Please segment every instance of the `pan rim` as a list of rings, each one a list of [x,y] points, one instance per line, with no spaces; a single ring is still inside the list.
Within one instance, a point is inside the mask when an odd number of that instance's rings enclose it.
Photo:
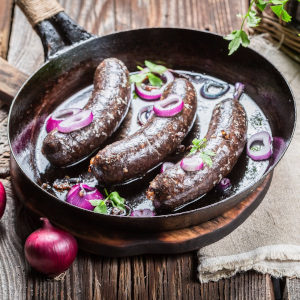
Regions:
[[[55,201],[59,201],[60,204],[67,205],[66,207],[71,207],[83,211],[83,213],[95,216],[96,213],[72,205],[65,201],[59,199],[47,191],[45,190],[27,175],[21,164],[18,160],[13,150],[10,135],[11,117],[14,106],[20,94],[29,81],[38,73],[46,67],[49,63],[82,45],[87,44],[93,41],[104,38],[116,37],[116,36],[128,33],[143,31],[156,30],[187,31],[209,35],[223,39],[223,36],[219,34],[198,29],[185,27],[181,28],[175,27],[146,27],[142,28],[119,31],[98,37],[93,37],[82,42],[77,43],[72,46],[63,49],[57,53],[44,63],[32,74],[28,78],[23,84],[17,93],[13,100],[9,110],[7,130],[8,142],[11,154],[18,167],[26,178],[36,187],[48,196]],[[232,195],[229,197],[214,203],[198,208],[186,211],[155,216],[134,218],[130,216],[123,216],[99,214],[101,218],[120,219],[133,220],[132,222],[141,222],[153,219],[163,219],[190,215],[194,213],[207,210],[224,203],[224,202],[228,202],[239,195],[248,191],[250,192],[245,194],[250,194],[252,189],[265,179],[268,174],[273,171],[285,154],[290,145],[295,133],[297,118],[297,108],[294,94],[287,80],[275,65],[253,48],[248,47],[240,50],[251,52],[262,59],[266,61],[281,78],[286,85],[290,92],[292,103],[293,101],[294,117],[294,122],[292,131],[289,138],[285,143],[285,148],[273,166],[266,171],[259,179],[255,181],[249,186],[243,189],[237,194]]]

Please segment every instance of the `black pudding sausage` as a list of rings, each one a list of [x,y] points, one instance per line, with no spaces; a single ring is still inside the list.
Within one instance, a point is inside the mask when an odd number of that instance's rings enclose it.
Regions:
[[[141,176],[164,160],[165,157],[175,151],[189,131],[192,127],[196,116],[197,102],[196,93],[192,84],[185,79],[176,79],[166,87],[161,98],[164,99],[173,94],[177,95],[183,99],[184,107],[180,113],[172,117],[160,117],[154,114],[150,118],[147,123],[132,135],[122,140],[116,142],[99,151],[97,155],[91,159],[90,169],[100,183],[112,184],[126,181]]]
[[[245,110],[238,100],[226,99],[215,106],[206,136],[207,142],[206,150],[211,150],[216,154],[212,158],[213,165],[210,167],[204,163],[203,169],[189,172],[182,169],[179,162],[175,166],[156,176],[150,185],[147,191],[147,197],[152,200],[157,211],[163,212],[171,211],[211,190],[224,177],[230,172],[237,161],[244,148],[246,142],[247,122]],[[199,156],[199,151],[194,154],[188,157],[195,157]]]
[[[94,89],[88,102],[83,109],[88,109],[92,111],[94,117],[92,122],[87,126],[79,130],[68,133],[62,133],[55,129],[49,133],[43,141],[42,152],[53,165],[60,166],[66,166],[74,163],[90,154],[100,146],[120,125],[127,113],[130,105],[130,86],[129,73],[123,62],[115,58],[109,58],[102,61],[96,69],[94,76]]]

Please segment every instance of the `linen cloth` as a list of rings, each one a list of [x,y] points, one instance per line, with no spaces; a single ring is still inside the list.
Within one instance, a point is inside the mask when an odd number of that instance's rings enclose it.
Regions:
[[[200,282],[217,281],[222,278],[230,277],[239,272],[253,269],[262,273],[268,273],[275,277],[300,277],[300,127],[298,123],[293,140],[287,152],[275,169],[270,189],[260,205],[244,223],[224,238],[199,250],[198,255],[199,260],[198,273]],[[300,65],[289,58],[275,47],[267,43],[260,35],[252,39],[251,47],[269,59],[282,73],[291,86],[297,103],[299,117],[300,97]]]

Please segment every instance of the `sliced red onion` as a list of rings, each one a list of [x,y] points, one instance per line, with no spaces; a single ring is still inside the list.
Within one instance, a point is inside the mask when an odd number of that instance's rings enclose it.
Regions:
[[[257,161],[269,159],[273,152],[272,145],[272,138],[268,132],[264,131],[255,134],[250,137],[247,142],[247,152],[248,156]],[[260,149],[258,150],[251,149],[255,143],[259,143],[262,144]]]
[[[229,178],[224,178],[219,182],[218,187],[221,191],[225,191],[227,189],[231,187],[231,182]]]
[[[135,210],[131,212],[130,216],[137,217],[150,217],[155,216],[155,214],[152,210],[148,209],[142,209],[138,210]]]
[[[200,92],[202,97],[209,99],[216,99],[220,97],[226,93],[229,89],[229,85],[226,83],[222,83],[211,80],[207,80],[201,88]],[[215,87],[219,89],[220,89],[220,91],[216,93],[213,94],[209,92],[209,90],[211,87]]]
[[[194,157],[187,157],[181,160],[180,165],[181,168],[186,171],[197,171],[202,169],[204,164],[201,158],[196,156],[192,156]]]
[[[158,102],[154,104],[153,109],[154,113],[159,116],[162,117],[170,117],[176,115],[181,112],[184,106],[184,103],[182,99],[176,95],[174,94],[169,95],[166,99],[159,101]]]
[[[80,183],[73,186],[72,187],[69,191],[67,195],[67,202],[75,206],[88,210],[94,210],[95,207],[88,201],[91,200],[102,200],[105,198],[104,197],[96,188],[88,186],[88,185]]]
[[[173,167],[175,164],[171,162],[164,162],[161,167],[160,172],[161,173],[165,172],[167,170]]]
[[[76,108],[66,108],[68,109],[63,109],[53,113],[49,118],[47,121],[46,125],[46,129],[47,133],[48,133],[55,129],[61,122],[74,115],[78,114],[81,110],[82,109]]]
[[[138,121],[141,125],[145,125],[151,116],[152,116],[153,112],[153,105],[148,105],[150,106],[145,106],[141,108],[138,114]]]
[[[245,85],[239,82],[235,83],[235,90],[233,95],[233,99],[235,100],[239,100],[239,99],[241,95],[244,91]]]
[[[67,133],[75,131],[85,127],[89,125],[93,120],[93,114],[91,110],[82,110],[82,111],[70,117],[58,124],[57,128],[58,130],[59,131],[63,133]]]
[[[151,86],[150,90],[145,89],[145,87],[146,87],[144,83],[136,83],[135,85],[135,89],[138,96],[145,100],[156,100],[160,98],[164,89],[170,82],[174,81],[174,77],[172,73],[168,70],[161,75],[161,77],[166,80],[162,87],[157,87]],[[149,72],[149,68],[145,68],[139,73],[142,73]]]

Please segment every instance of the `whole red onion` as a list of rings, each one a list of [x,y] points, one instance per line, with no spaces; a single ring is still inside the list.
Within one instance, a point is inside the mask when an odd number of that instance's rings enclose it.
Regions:
[[[0,184],[0,219],[1,219],[4,213],[6,205],[6,194],[5,189],[1,181]]]
[[[43,227],[30,234],[25,243],[25,256],[31,266],[40,272],[47,275],[56,276],[68,269],[75,259],[76,257],[78,248],[77,243],[74,237],[68,233],[51,225],[51,224],[47,218],[40,218],[44,223]]]

